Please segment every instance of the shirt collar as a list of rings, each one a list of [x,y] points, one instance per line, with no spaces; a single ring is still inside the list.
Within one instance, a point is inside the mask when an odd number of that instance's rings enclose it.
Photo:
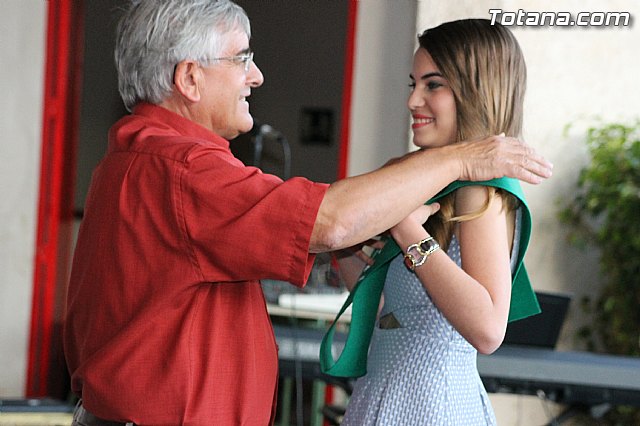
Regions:
[[[133,114],[145,117],[156,121],[160,121],[164,124],[174,129],[180,134],[184,136],[188,136],[206,140],[227,149],[229,148],[229,141],[220,136],[208,129],[188,119],[165,108],[160,106],[144,102],[136,105],[133,110]]]

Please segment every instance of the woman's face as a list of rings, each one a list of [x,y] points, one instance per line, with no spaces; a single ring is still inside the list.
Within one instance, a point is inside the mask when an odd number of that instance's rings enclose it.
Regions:
[[[413,117],[412,128],[414,134],[413,143],[420,148],[432,148],[447,145],[456,141],[457,129],[456,107],[453,93],[447,81],[441,74],[429,53],[423,48],[419,48],[414,56],[410,87],[412,88],[408,101],[408,107]]]

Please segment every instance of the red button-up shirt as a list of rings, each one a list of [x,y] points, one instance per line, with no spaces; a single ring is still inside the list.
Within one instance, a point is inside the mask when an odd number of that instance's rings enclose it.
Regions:
[[[161,107],[141,103],[130,115],[120,120],[110,130],[108,152],[93,174],[76,249],[69,288],[65,337],[65,353],[71,375],[73,391],[82,397],[86,409],[105,419],[156,425],[262,425],[272,423],[277,379],[277,348],[259,279],[276,279],[304,285],[315,258],[308,252],[311,232],[327,186],[296,177],[285,182],[239,162],[229,150],[229,142],[204,128]]]

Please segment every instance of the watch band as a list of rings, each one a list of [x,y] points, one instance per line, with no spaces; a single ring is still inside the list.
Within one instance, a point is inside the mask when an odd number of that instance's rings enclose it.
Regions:
[[[406,250],[404,257],[404,264],[411,272],[415,272],[416,268],[423,265],[427,261],[428,257],[440,248],[439,244],[435,241],[433,237],[430,236],[417,243],[410,245]]]

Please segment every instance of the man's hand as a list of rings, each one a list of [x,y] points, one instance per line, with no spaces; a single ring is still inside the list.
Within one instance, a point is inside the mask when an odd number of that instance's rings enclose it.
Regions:
[[[373,265],[373,259],[362,249],[365,247],[369,247],[372,249],[382,249],[384,246],[384,242],[380,240],[376,239],[370,239],[366,241],[361,243],[354,246],[332,252],[337,259],[340,259],[351,256],[354,256],[360,260],[368,265]]]
[[[500,135],[490,137],[480,140],[450,145],[451,149],[457,149],[461,164],[461,180],[478,181],[483,181],[506,176],[514,178],[536,185],[552,175],[553,165],[544,158],[536,153],[534,149],[525,143],[514,138]]]

